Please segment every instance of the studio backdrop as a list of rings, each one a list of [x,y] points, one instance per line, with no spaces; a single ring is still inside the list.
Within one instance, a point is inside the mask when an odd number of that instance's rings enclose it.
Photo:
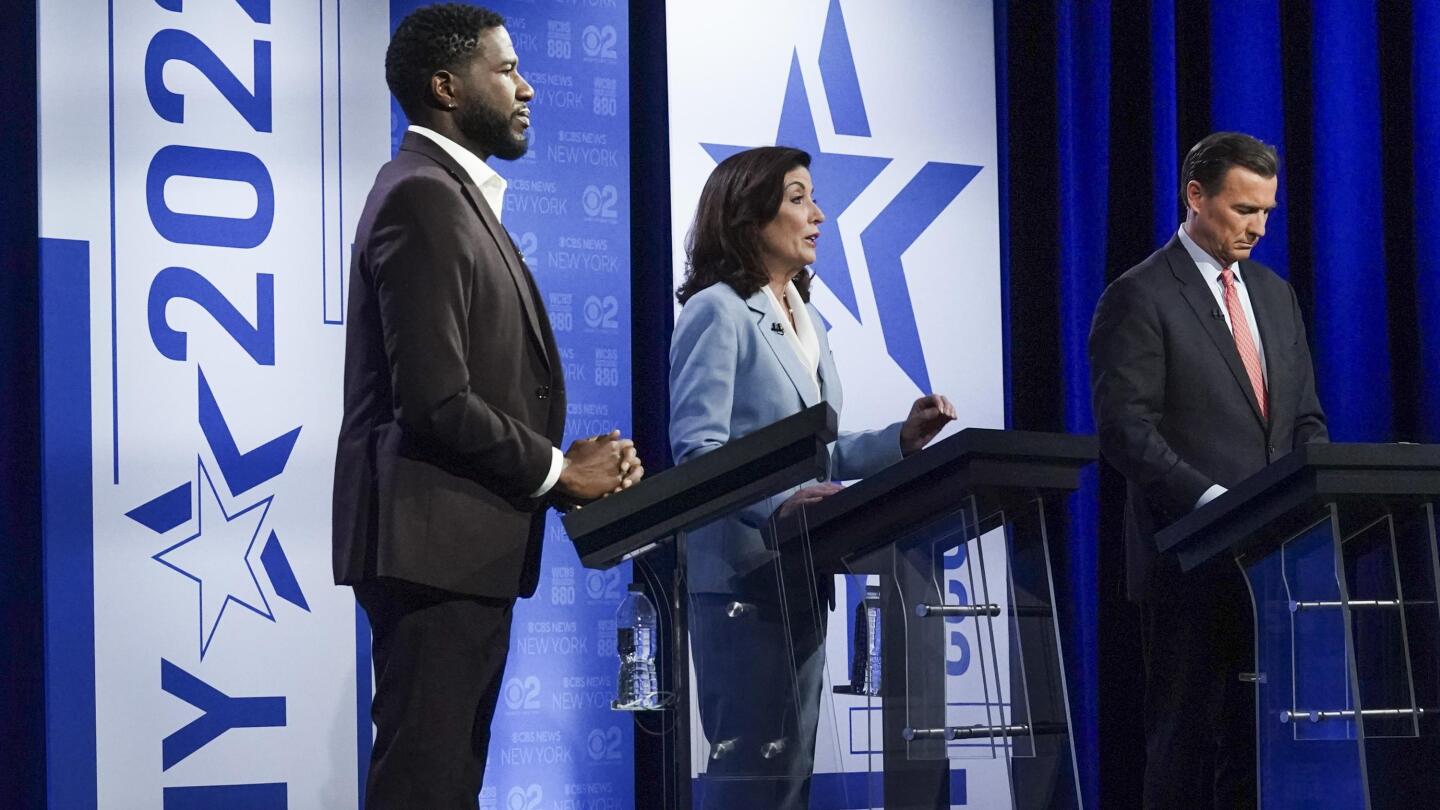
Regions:
[[[382,63],[392,26],[418,3],[324,0],[313,3],[50,0],[38,6],[46,723],[49,807],[336,808],[359,806],[371,738],[369,637],[349,590],[331,584],[330,493],[339,418],[350,242],[367,191],[405,124],[392,109]],[[535,91],[533,147],[524,161],[496,167],[510,179],[503,218],[534,271],[556,329],[570,394],[567,439],[630,426],[628,95],[625,3],[498,3]],[[615,679],[614,617],[629,571],[586,572],[554,520],[549,526],[540,592],[519,606],[481,807],[519,810],[568,806],[623,808],[632,802],[631,725],[608,709]]]
[[[933,392],[949,395],[959,412],[958,426],[1003,428],[1005,418],[994,26],[990,3],[932,0],[901,5],[817,0],[778,4],[761,0],[728,3],[722,15],[713,6],[673,0],[666,5],[670,174],[674,282],[684,277],[684,243],[705,180],[720,160],[748,147],[788,145],[810,152],[815,197],[824,214],[811,298],[824,320],[845,392],[841,430],[873,430],[904,418],[914,398]],[[830,614],[826,695],[819,726],[812,804],[817,807],[871,806],[854,802],[879,793],[881,711],[863,698],[829,694],[829,683],[848,683],[855,607],[864,596],[865,576],[837,580],[837,609]],[[988,711],[1007,709],[985,693],[981,656],[1009,646],[999,627],[993,640],[971,619],[950,618],[946,665],[949,725],[984,723]],[[965,771],[951,802],[968,806],[1009,805],[1004,746],[956,743],[951,746],[952,768]],[[968,604],[971,560],[963,551],[948,556],[945,588],[952,603]],[[1003,545],[998,535],[986,538],[987,581],[1004,583]],[[691,733],[700,735],[701,723],[695,713]]]
[[[39,19],[47,721],[50,807],[355,806],[358,790],[358,707],[368,696],[368,659],[351,593],[330,584],[330,482],[340,410],[345,278],[355,220],[375,169],[387,158],[387,98],[380,59],[387,39],[386,13],[355,3],[209,3],[60,1],[41,4]]]

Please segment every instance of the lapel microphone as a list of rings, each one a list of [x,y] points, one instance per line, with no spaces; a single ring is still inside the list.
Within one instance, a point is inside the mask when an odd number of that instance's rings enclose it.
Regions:
[[[1219,308],[1214,308],[1210,313],[1211,317],[1218,320],[1223,320],[1224,316]]]
[[[785,334],[785,330],[782,324],[776,322],[772,323],[771,330],[776,333],[781,335]]]

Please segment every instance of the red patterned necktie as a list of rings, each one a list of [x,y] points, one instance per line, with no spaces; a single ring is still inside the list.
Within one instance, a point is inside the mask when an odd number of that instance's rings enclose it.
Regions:
[[[1224,295],[1224,302],[1228,314],[1237,351],[1242,361],[1257,399],[1262,418],[1268,420],[1268,397],[1261,365],[1261,360],[1235,286],[1233,272],[1229,267],[1221,270],[1221,278]]]

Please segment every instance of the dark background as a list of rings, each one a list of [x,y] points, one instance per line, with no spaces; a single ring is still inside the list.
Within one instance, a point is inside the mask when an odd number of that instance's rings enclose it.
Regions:
[[[1279,2],[1275,0],[1133,0],[1126,2],[1000,2],[995,8],[1009,427],[1026,430],[1092,432],[1085,344],[1094,305],[1106,283],[1162,246],[1180,225],[1179,166],[1187,148],[1214,129],[1243,130],[1278,146],[1281,153],[1281,205],[1255,255],[1294,283],[1310,330],[1320,393],[1335,441],[1440,441],[1440,327],[1440,288],[1440,273],[1417,265],[1423,239],[1440,221],[1440,94],[1440,11],[1398,3]],[[1138,610],[1124,598],[1123,480],[1102,464],[1071,502],[1070,525],[1057,570],[1077,744],[1087,807],[1138,807],[1143,750]],[[635,427],[651,471],[665,468],[667,352],[672,289],[663,1],[632,0],[632,191],[650,215],[634,218],[633,244]],[[658,780],[658,747],[637,753],[637,787]]]
[[[0,742],[4,763],[0,770],[0,806],[21,808],[41,805],[45,773],[43,722],[43,641],[41,603],[39,347],[37,116],[36,4],[22,3],[7,7],[0,35],[0,110],[4,110],[4,124],[0,130],[0,240]]]
[[[995,5],[1001,155],[1002,251],[1007,323],[1007,360],[1008,422],[1014,429],[1092,431],[1084,347],[1093,305],[1106,282],[1159,247],[1179,224],[1178,170],[1185,149],[1213,129],[1240,129],[1276,144],[1281,150],[1281,210],[1256,255],[1294,283],[1311,330],[1320,397],[1330,416],[1332,437],[1341,441],[1440,440],[1440,272],[1421,266],[1425,241],[1440,221],[1440,12],[1431,4],[1257,0],[1162,0],[1103,3],[1055,0]],[[42,806],[44,773],[40,533],[35,5],[11,4],[0,37],[0,103],[6,123],[0,132],[0,395],[0,736],[5,753],[0,806]],[[1076,737],[1089,806],[1136,807],[1141,763],[1137,613],[1123,598],[1119,478],[1103,465],[1071,503],[1071,522],[1059,571]],[[671,258],[663,1],[631,0],[632,195],[646,210],[632,221],[635,431],[651,472],[665,468],[666,355],[671,324]],[[664,765],[655,738],[637,734],[637,796],[650,795]]]

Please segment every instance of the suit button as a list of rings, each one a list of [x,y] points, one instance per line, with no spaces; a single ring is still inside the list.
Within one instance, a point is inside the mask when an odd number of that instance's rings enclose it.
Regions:
[[[550,392],[550,387],[543,385],[536,389],[536,395],[537,399],[544,400],[549,398]]]
[[[1275,459],[1277,454],[1274,446],[1267,447],[1268,455],[1269,459],[1272,461]]]

